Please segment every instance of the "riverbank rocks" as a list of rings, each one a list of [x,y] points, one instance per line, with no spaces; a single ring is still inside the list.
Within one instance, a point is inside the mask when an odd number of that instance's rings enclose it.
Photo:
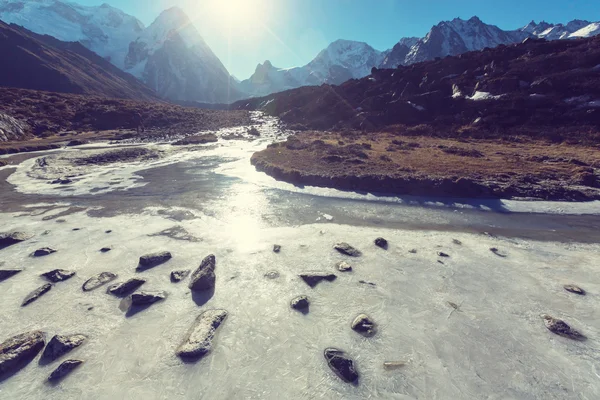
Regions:
[[[208,310],[199,315],[181,343],[176,352],[178,356],[185,360],[198,360],[212,350],[213,342],[217,330],[225,320],[228,314],[227,310],[218,309],[213,310]]]
[[[347,243],[343,242],[336,244],[334,247],[337,251],[345,255],[347,255],[353,257],[359,257],[363,254],[360,251]]]
[[[177,283],[185,279],[191,272],[191,270],[176,270],[171,272],[170,277],[171,282],[176,283]]]
[[[8,279],[21,272],[22,272],[22,269],[7,269],[3,270],[0,270],[0,282],[1,282]]]
[[[142,291],[131,294],[130,299],[132,306],[141,306],[153,304],[159,301],[166,299],[167,296],[165,292],[153,292]]]
[[[275,244],[273,247],[273,252],[275,253],[279,253],[281,250],[281,245],[279,245]]]
[[[388,248],[388,241],[385,239],[381,237],[378,238],[374,240],[375,245],[385,250],[389,249]]]
[[[575,285],[569,284],[568,285],[564,285],[564,289],[569,292],[580,295],[582,295],[582,296],[586,294],[585,290]]]
[[[18,232],[10,232],[0,233],[0,249],[22,242],[30,239],[34,236],[31,234],[22,232]]]
[[[328,365],[335,374],[344,381],[356,385],[358,384],[359,375],[355,368],[353,360],[347,356],[344,351],[334,348],[328,348],[323,352]]]
[[[336,267],[338,271],[343,272],[347,272],[352,271],[352,266],[350,266],[347,262],[344,261],[336,263]]]
[[[100,252],[105,253],[106,253],[112,250],[112,247],[104,247],[100,249]]]
[[[447,258],[451,257],[449,255],[443,252],[439,252],[436,254],[440,257]]]
[[[366,337],[373,337],[376,333],[376,326],[374,322],[365,314],[360,314],[352,321],[351,328],[355,331]]]
[[[40,275],[40,276],[53,283],[55,283],[65,281],[73,277],[76,273],[77,272],[59,269],[56,269],[52,271],[50,271],[45,273]]]
[[[56,382],[62,379],[68,375],[74,370],[81,365],[85,361],[77,360],[67,360],[62,363],[52,372],[48,378],[48,381],[52,382]]]
[[[132,278],[127,281],[119,283],[112,285],[107,288],[107,293],[111,294],[115,296],[120,297],[126,296],[130,294],[136,290],[146,282],[146,279]]]
[[[290,304],[292,308],[305,314],[308,313],[310,304],[308,297],[304,295],[302,295],[292,299]]]
[[[89,279],[83,284],[82,289],[86,292],[94,290],[116,279],[117,275],[110,272],[103,272],[96,275]]]
[[[54,249],[49,247],[45,247],[43,248],[37,249],[33,254],[34,257],[40,257],[47,256],[56,252],[58,251]]]
[[[18,368],[23,363],[34,358],[43,348],[45,343],[44,337],[44,333],[40,331],[32,331],[15,336],[7,340],[0,344],[0,375],[9,372],[11,372]]]
[[[141,256],[139,260],[139,264],[136,269],[138,272],[146,270],[155,267],[164,263],[168,261],[172,258],[172,254],[167,251],[164,251],[155,253],[148,254]]]
[[[300,278],[312,288],[316,287],[321,281],[325,280],[330,282],[334,281],[337,277],[337,275],[324,272],[310,272],[308,273],[304,273],[299,275]]]
[[[211,254],[203,259],[200,265],[192,275],[190,285],[189,283],[189,288],[194,291],[209,290],[214,288],[216,279],[215,271],[216,265],[216,260],[215,256]]]
[[[42,354],[41,358],[44,362],[49,363],[61,357],[84,343],[87,339],[86,335],[78,334],[65,336],[59,335],[54,336],[48,343]]]
[[[21,306],[24,307],[30,304],[38,299],[43,295],[52,289],[52,284],[48,283],[47,283],[36,289],[27,295],[23,302]]]
[[[586,338],[583,334],[572,328],[565,322],[559,319],[553,317],[547,314],[542,314],[540,315],[544,322],[546,327],[553,333],[570,339],[577,340],[585,340]]]

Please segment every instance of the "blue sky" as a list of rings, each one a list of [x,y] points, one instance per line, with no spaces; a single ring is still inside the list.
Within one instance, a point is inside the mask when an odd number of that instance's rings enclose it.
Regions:
[[[494,24],[504,29],[515,29],[532,21],[565,22],[574,19],[600,20],[600,1],[594,0],[403,0],[97,0],[74,0],[79,3],[87,5],[98,5],[105,2],[135,16],[148,26],[161,11],[172,6],[180,6],[194,20],[197,28],[206,41],[232,74],[241,79],[249,78],[258,63],[268,59],[277,67],[304,65],[331,42],[337,39],[362,40],[380,51],[390,48],[402,37],[425,35],[431,27],[441,21],[458,17],[467,19],[474,15],[479,16],[484,22]]]

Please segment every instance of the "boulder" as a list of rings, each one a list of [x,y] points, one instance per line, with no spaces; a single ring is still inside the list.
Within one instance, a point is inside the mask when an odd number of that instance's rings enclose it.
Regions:
[[[185,338],[176,351],[177,355],[183,359],[199,359],[209,352],[212,348],[215,335],[217,330],[226,318],[228,314],[226,310],[220,310],[207,310],[197,317],[193,325],[188,332]]]
[[[290,304],[293,309],[300,311],[304,313],[308,313],[310,303],[307,296],[303,295],[302,295],[292,299]]]
[[[146,282],[146,279],[132,278],[125,282],[123,282],[109,286],[107,290],[107,293],[120,297],[126,296],[130,294],[136,290],[142,285]]]
[[[360,314],[352,321],[351,328],[355,331],[366,337],[370,337],[375,335],[376,331],[376,326],[374,322],[365,314]]]
[[[389,249],[388,248],[388,243],[386,239],[380,237],[374,240],[375,245],[385,250]]]
[[[281,246],[276,244],[276,245],[273,246],[273,252],[275,253],[279,253],[281,250]]]
[[[110,272],[103,272],[96,275],[89,279],[83,284],[82,288],[85,292],[94,290],[116,279],[117,275]]]
[[[1,282],[23,271],[21,270],[23,269],[7,269],[5,270],[0,270],[0,282]]]
[[[139,260],[139,264],[136,270],[139,271],[143,271],[154,267],[162,264],[166,262],[172,258],[171,252],[164,251],[163,252],[159,252],[145,255],[141,256]]]
[[[85,361],[77,360],[67,360],[62,363],[52,372],[48,378],[48,381],[53,382],[59,381],[71,373],[75,369],[81,365]]]
[[[343,261],[342,262],[338,262],[336,265],[337,270],[338,270],[341,272],[347,272],[352,271],[352,266],[350,266],[347,262]]]
[[[181,281],[186,278],[190,274],[191,270],[177,270],[171,272],[170,277],[171,282],[176,283]]]
[[[568,284],[569,285],[565,285],[564,288],[565,290],[575,294],[581,295],[585,295],[586,294],[585,290],[576,285]]]
[[[196,291],[213,289],[215,286],[216,277],[215,272],[216,264],[216,260],[215,256],[211,254],[203,259],[200,265],[196,271],[192,274],[191,281],[189,285],[189,289]]]
[[[345,382],[357,385],[358,383],[359,375],[355,368],[353,360],[346,355],[344,351],[334,348],[328,348],[323,352],[328,365],[335,374]]]
[[[33,254],[34,257],[40,257],[49,255],[56,252],[57,250],[47,247],[43,248],[41,248],[35,251]]]
[[[326,280],[330,282],[334,281],[338,277],[334,274],[323,272],[310,272],[298,275],[304,280],[305,284],[306,283],[312,288],[316,287],[321,281]]]
[[[22,232],[7,232],[5,233],[0,233],[0,249],[31,239],[34,235]]]
[[[61,357],[81,345],[86,341],[87,337],[81,334],[75,334],[66,336],[60,335],[54,336],[48,343],[42,354],[42,360],[47,363],[49,363]]]
[[[21,306],[23,307],[26,306],[40,298],[40,297],[46,293],[51,290],[53,284],[47,283],[36,289],[29,294],[24,300]]]
[[[58,269],[51,271],[40,275],[40,276],[53,283],[62,282],[60,281],[65,281],[73,277],[76,273],[77,272],[59,269]]]
[[[545,325],[552,333],[575,340],[584,340],[587,338],[576,330],[572,328],[565,322],[561,320],[546,314],[542,314],[541,317],[544,321]]]
[[[44,333],[40,331],[31,331],[33,332],[24,333],[13,337],[0,344],[0,375],[12,372],[17,369],[23,363],[34,358],[43,348],[45,343],[44,337]]]
[[[362,254],[359,250],[344,242],[343,242],[336,244],[334,247],[337,251],[345,255],[347,255],[353,257],[358,257],[362,255]]]
[[[167,296],[165,292],[150,292],[142,291],[134,293],[130,296],[131,304],[133,306],[141,306],[153,304],[159,301],[166,299]]]

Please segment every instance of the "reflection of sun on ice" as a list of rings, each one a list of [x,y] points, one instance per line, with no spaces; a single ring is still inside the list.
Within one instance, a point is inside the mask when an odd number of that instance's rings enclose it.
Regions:
[[[267,0],[209,0],[198,4],[202,4],[202,8],[219,20],[232,26],[232,28],[250,26],[259,21],[263,22],[268,13]]]

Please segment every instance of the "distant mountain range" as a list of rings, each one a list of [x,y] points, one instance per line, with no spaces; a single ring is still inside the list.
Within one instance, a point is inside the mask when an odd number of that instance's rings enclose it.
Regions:
[[[362,42],[339,40],[331,44],[305,66],[289,68],[277,68],[269,61],[259,64],[251,78],[239,81],[231,75],[205,42],[184,12],[176,7],[165,11],[147,28],[136,18],[106,4],[98,7],[88,7],[58,0],[0,0],[0,20],[19,25],[39,34],[50,35],[62,41],[77,41],[116,66],[138,78],[164,98],[172,100],[211,103],[228,103],[241,98],[259,96],[307,85],[336,84],[370,75],[372,67],[390,68],[500,45],[519,42],[529,37],[553,40],[600,35],[600,23],[577,20],[565,24],[531,23],[518,30],[505,31],[495,26],[486,24],[476,17],[466,20],[456,19],[439,23],[423,38],[403,38],[391,49],[381,52]]]

